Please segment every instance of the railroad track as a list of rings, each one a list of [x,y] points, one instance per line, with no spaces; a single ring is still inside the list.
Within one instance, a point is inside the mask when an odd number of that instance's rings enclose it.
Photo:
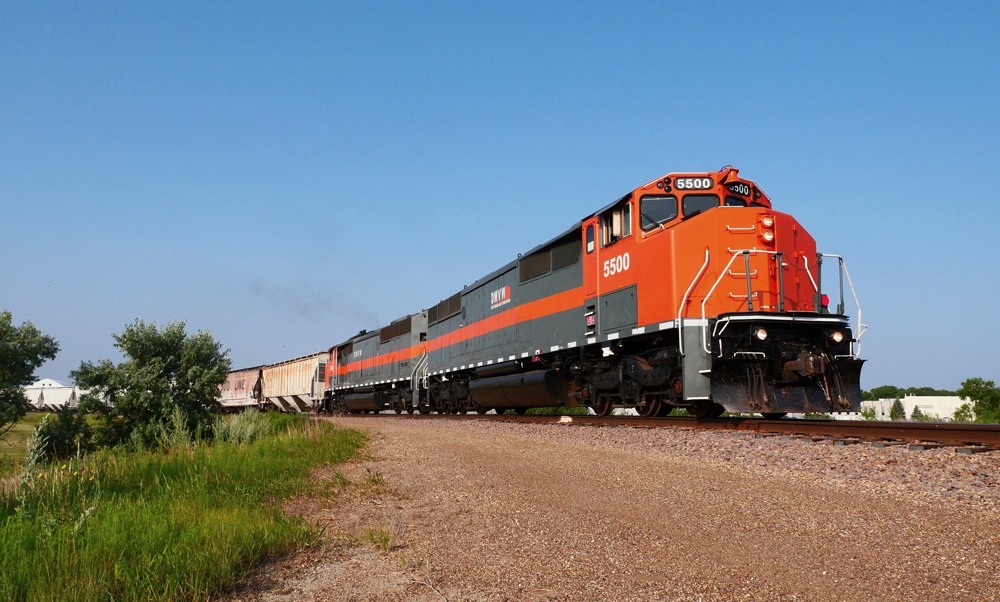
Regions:
[[[382,416],[418,420],[482,420],[521,423],[648,428],[671,428],[705,430],[751,431],[760,437],[775,436],[830,439],[844,443],[868,441],[884,444],[910,444],[911,449],[924,449],[941,446],[958,446],[957,451],[970,453],[1000,450],[1000,425],[938,423],[789,419],[771,420],[760,418],[728,417],[715,419],[698,419],[690,417],[669,417],[647,418],[631,416],[598,417],[594,416],[516,415],[443,414],[414,415],[378,414]],[[348,420],[355,417],[375,417],[372,415],[345,415]]]

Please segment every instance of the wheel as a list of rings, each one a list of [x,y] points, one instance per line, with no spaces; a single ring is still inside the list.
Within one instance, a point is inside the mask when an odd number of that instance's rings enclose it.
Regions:
[[[515,413],[518,415],[522,415],[526,414],[528,408],[527,408],[517,407],[519,408],[515,408]]]
[[[430,407],[426,406],[423,406],[418,409],[419,413],[420,414],[425,415],[429,414],[433,411]]]
[[[675,409],[675,406],[665,402],[662,402],[660,406],[659,410],[656,415],[659,417],[665,417],[669,416],[671,412]]]
[[[785,412],[765,412],[760,414],[766,419],[771,420],[776,420],[784,417],[788,414]]]
[[[659,415],[660,410],[663,405],[662,400],[658,398],[647,400],[647,401],[645,406],[635,408],[640,417],[653,417]]]
[[[689,413],[699,419],[709,419],[719,417],[725,410],[721,405],[710,402],[712,401],[704,400],[699,402],[694,406],[688,408]]]
[[[476,405],[475,409],[476,413],[482,415],[487,413],[490,409],[482,406]]]
[[[402,408],[398,406],[394,406],[393,411],[398,415],[402,414],[403,410]]]
[[[450,403],[444,403],[440,405],[439,410],[438,409],[439,414],[448,414],[452,413],[452,407]]]
[[[411,415],[414,413],[414,409],[412,405],[407,405],[405,409],[406,413],[410,415]]]
[[[612,412],[612,403],[610,398],[601,398],[598,402],[593,408],[597,416],[602,417],[609,416]]]

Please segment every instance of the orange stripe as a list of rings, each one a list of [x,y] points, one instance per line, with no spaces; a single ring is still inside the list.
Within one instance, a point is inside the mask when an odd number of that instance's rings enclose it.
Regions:
[[[564,311],[580,307],[583,300],[583,286],[534,301],[519,305],[426,342],[401,350],[350,363],[337,369],[338,375],[344,375],[350,372],[398,361],[403,361],[417,356],[426,351],[433,351],[504,328]]]

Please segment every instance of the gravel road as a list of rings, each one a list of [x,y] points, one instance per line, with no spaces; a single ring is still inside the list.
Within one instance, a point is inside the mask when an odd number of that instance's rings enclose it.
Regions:
[[[515,424],[473,421],[429,421],[380,416],[339,419],[344,426],[372,430],[371,458],[352,466],[343,477],[320,473],[317,477],[347,482],[336,495],[294,501],[288,508],[327,528],[328,544],[266,566],[228,599],[235,600],[466,600],[470,601],[747,600],[1000,600],[1000,453],[960,456],[948,449],[914,452],[901,448],[876,449],[864,444],[846,446],[717,432]],[[381,547],[364,539],[379,530],[387,535]]]

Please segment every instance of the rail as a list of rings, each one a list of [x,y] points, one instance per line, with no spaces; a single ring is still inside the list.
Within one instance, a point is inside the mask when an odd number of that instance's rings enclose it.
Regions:
[[[630,416],[599,417],[595,416],[497,415],[434,414],[424,415],[415,414],[399,416],[404,419],[486,420],[513,422],[591,426],[612,426],[650,428],[672,428],[708,430],[748,431],[763,434],[793,436],[860,439],[871,441],[928,442],[957,446],[974,445],[1000,446],[1000,425],[957,423],[936,423],[840,420],[786,419],[773,420],[750,417],[729,417],[713,419],[701,419],[680,416],[649,418]],[[396,414],[381,414],[385,418],[396,418]]]

